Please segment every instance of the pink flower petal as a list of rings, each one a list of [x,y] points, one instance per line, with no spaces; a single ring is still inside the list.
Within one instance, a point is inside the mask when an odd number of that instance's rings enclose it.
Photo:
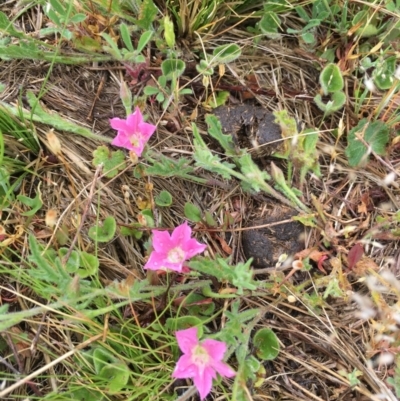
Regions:
[[[214,361],[221,361],[223,358],[226,351],[226,344],[223,342],[211,339],[207,339],[203,341],[202,341],[201,345],[205,348],[207,352],[211,357]]]
[[[188,241],[190,240],[192,231],[187,222],[185,221],[184,223],[176,227],[172,233],[171,238],[171,240],[174,245],[175,246],[183,244]]]
[[[193,239],[189,239],[186,243],[183,244],[183,250],[185,251],[186,255],[186,259],[189,259],[198,254],[202,253],[207,247],[206,245],[199,243],[197,240]]]
[[[155,131],[157,126],[147,123],[144,122],[139,124],[139,128],[143,138],[147,141],[153,134]]]
[[[146,269],[155,270],[159,270],[163,268],[164,267],[165,255],[161,254],[158,253],[153,251],[150,255],[150,256],[147,262],[144,266],[143,268]]]
[[[198,338],[198,333],[197,335],[198,330],[196,326],[191,328],[177,331],[175,334],[177,341],[179,347],[184,354],[190,354],[193,348],[199,343]]]
[[[135,110],[135,111],[127,117],[126,122],[126,123],[129,128],[130,132],[131,132],[135,133],[140,132],[139,125],[143,122],[143,118],[140,110],[137,106]]]
[[[118,132],[117,136],[115,137],[111,143],[111,144],[115,146],[127,148],[127,149],[131,150],[132,145],[128,137],[122,132]]]
[[[198,371],[198,368],[191,361],[190,355],[184,354],[179,359],[172,375],[172,377],[177,378],[190,378],[196,375]]]
[[[222,376],[230,378],[235,376],[237,374],[236,373],[230,366],[223,362],[218,361],[213,363],[213,367],[215,370],[217,372]]]
[[[171,243],[171,239],[170,234],[166,231],[152,230],[153,237],[152,240],[152,245],[154,250],[159,253],[166,253],[175,246]]]
[[[202,400],[210,393],[212,386],[212,381],[214,377],[215,379],[215,373],[212,368],[206,368],[202,373],[195,376],[193,378],[194,385],[195,385],[199,392],[201,400]]]
[[[110,122],[111,127],[116,130],[127,131],[127,121],[119,118],[113,118],[109,120]]]

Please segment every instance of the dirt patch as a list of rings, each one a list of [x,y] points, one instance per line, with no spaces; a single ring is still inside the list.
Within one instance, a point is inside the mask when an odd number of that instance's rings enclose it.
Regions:
[[[274,122],[275,116],[269,111],[262,107],[251,104],[242,104],[233,106],[221,106],[215,109],[214,113],[220,120],[223,132],[227,134],[231,134],[234,142],[238,147],[252,149],[252,156],[256,158],[269,155],[278,150],[282,142],[281,129],[279,125]]]
[[[242,235],[242,247],[246,258],[254,258],[252,266],[256,268],[265,268],[272,267],[277,263],[279,258],[283,254],[287,254],[290,258],[296,253],[304,249],[304,226],[300,223],[295,221],[291,221],[291,217],[295,216],[297,212],[281,205],[275,205],[268,216],[262,219],[258,218],[250,220],[246,226],[260,227],[252,230],[244,231]]]

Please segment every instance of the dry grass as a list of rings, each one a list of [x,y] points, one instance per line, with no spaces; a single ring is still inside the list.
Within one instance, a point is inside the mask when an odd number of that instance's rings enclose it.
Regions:
[[[345,110],[332,118],[326,119],[311,100],[318,90],[319,67],[323,64],[314,55],[296,46],[292,39],[264,40],[254,47],[252,35],[233,29],[204,43],[208,51],[222,43],[237,42],[243,49],[241,58],[226,68],[225,75],[214,83],[214,88],[229,89],[235,100],[250,99],[270,110],[286,110],[306,127],[318,127],[321,132],[319,145],[322,179],[309,179],[304,190],[304,202],[323,212],[319,227],[308,231],[306,247],[325,250],[336,264],[326,261],[323,265],[329,274],[335,269],[348,293],[344,297],[322,300],[319,306],[306,305],[304,294],[322,293],[327,284],[322,277],[312,273],[297,273],[289,282],[273,293],[243,299],[243,307],[265,307],[265,316],[259,325],[273,328],[282,343],[282,350],[277,360],[266,364],[266,378],[261,387],[251,389],[252,400],[397,400],[384,384],[388,373],[385,366],[372,365],[368,362],[374,331],[365,320],[358,318],[349,294],[353,291],[366,292],[362,279],[374,264],[380,268],[392,268],[395,275],[399,274],[398,238],[377,238],[384,248],[376,247],[373,236],[367,240],[365,260],[370,261],[369,267],[349,274],[345,266],[348,250],[376,227],[376,215],[388,216],[400,208],[399,178],[398,174],[390,187],[381,185],[388,172],[386,165],[373,157],[364,169],[354,170],[349,167],[345,158],[343,142],[332,132],[340,126],[339,134],[344,135],[354,124],[358,117]],[[234,215],[236,221],[229,232],[198,229],[198,238],[208,244],[210,256],[224,253],[224,240],[232,247],[235,263],[242,260],[240,235],[250,214],[257,214],[264,201],[243,193],[237,182],[226,182],[221,185],[201,185],[176,178],[166,179],[154,177],[135,179],[131,164],[114,179],[101,178],[95,184],[95,194],[82,229],[78,234],[79,247],[89,252],[93,251],[93,244],[87,235],[87,228],[99,218],[113,215],[119,225],[126,225],[136,220],[144,201],[153,205],[153,197],[163,189],[170,191],[174,200],[172,208],[155,210],[156,226],[173,227],[185,220],[183,209],[185,202],[192,202],[204,211],[210,211],[221,227],[226,214]],[[42,94],[41,101],[46,108],[110,138],[114,135],[107,120],[114,116],[123,117],[124,111],[119,98],[119,82],[130,79],[123,66],[116,63],[100,66],[54,66],[49,74],[49,63],[26,61],[1,61],[0,81],[8,86],[0,95],[0,100],[13,104],[23,101],[27,90]],[[62,144],[62,157],[49,163],[46,136],[49,127],[37,125],[36,130],[44,152],[29,165],[40,176],[43,205],[40,216],[23,229],[32,230],[49,246],[55,245],[53,236],[44,224],[45,213],[52,208],[58,211],[58,224],[67,226],[70,238],[75,237],[96,171],[91,164],[92,154],[98,143],[72,134],[55,132]],[[146,105],[145,111],[151,121],[158,124],[158,131],[149,144],[156,150],[171,157],[192,154],[191,117],[194,110],[198,114],[197,122],[205,134],[203,99],[204,92],[198,79],[194,81],[195,95],[174,106],[169,112],[162,113],[157,104]],[[119,235],[114,240],[97,249],[101,265],[101,280],[108,283],[116,279],[139,279],[143,277],[144,252],[142,243]],[[42,366],[82,339],[77,336],[70,336],[68,329],[57,321],[52,321],[51,311],[45,323],[36,318],[25,323],[25,330],[39,335],[49,348],[48,352],[38,348],[34,356],[24,347],[29,356],[20,358],[25,374]],[[54,377],[40,387],[41,395],[59,386],[51,381],[69,373],[66,363],[63,369],[53,368],[47,372]],[[21,185],[20,193],[29,196],[35,195],[39,179],[29,174]],[[391,147],[385,161],[398,171],[400,158],[398,147]],[[4,225],[8,229],[24,223],[15,209]],[[361,372],[359,385],[351,387],[348,378],[341,372],[352,373],[355,369]],[[374,95],[361,113],[371,113],[382,100],[379,95]],[[24,295],[29,297],[30,291],[4,281],[1,285]],[[8,152],[21,154],[21,145],[8,138]],[[4,335],[9,345],[20,335],[12,331]],[[15,245],[25,253],[26,240],[24,234]],[[133,93],[140,96],[143,84],[132,85]],[[16,309],[31,306],[23,300],[14,304]],[[323,241],[328,239],[332,245],[328,250],[324,248]],[[10,294],[0,293],[4,302]],[[295,296],[295,302],[288,302],[289,295]],[[342,231],[351,226],[353,230],[347,234]],[[383,112],[391,112],[392,103]],[[205,177],[212,177],[199,171]],[[366,203],[366,209],[359,209]]]

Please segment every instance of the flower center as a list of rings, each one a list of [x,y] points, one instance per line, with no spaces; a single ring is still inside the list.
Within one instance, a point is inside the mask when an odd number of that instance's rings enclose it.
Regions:
[[[191,357],[192,363],[199,367],[203,367],[208,365],[210,360],[210,357],[206,349],[200,345],[196,345],[193,349]]]
[[[129,140],[133,147],[138,147],[140,144],[140,138],[137,136],[131,136],[129,139]]]
[[[176,247],[168,251],[167,258],[170,263],[181,263],[185,261],[185,253],[180,247]]]

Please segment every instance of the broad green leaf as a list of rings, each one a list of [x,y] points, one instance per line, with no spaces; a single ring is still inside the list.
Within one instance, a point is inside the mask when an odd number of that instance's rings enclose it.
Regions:
[[[93,153],[94,158],[92,164],[96,167],[102,163],[104,165],[103,169],[104,173],[107,178],[112,178],[116,176],[118,172],[126,168],[125,155],[121,150],[115,151],[110,151],[108,147],[103,145],[97,148]]]
[[[79,268],[80,262],[80,258],[79,254],[80,253],[75,250],[72,251],[68,259],[64,265],[63,261],[64,263],[64,257],[68,254],[69,250],[68,248],[60,248],[58,252],[60,261],[63,263],[65,269],[68,273],[73,274],[77,272]]]
[[[263,360],[272,360],[276,358],[279,353],[280,347],[279,341],[275,333],[271,329],[267,328],[264,328],[257,331],[253,339],[253,343],[257,357]]]
[[[152,96],[157,94],[161,91],[156,87],[152,86],[147,86],[143,89],[143,93],[147,96]]]
[[[193,203],[187,202],[186,201],[184,208],[184,214],[187,219],[194,222],[198,222],[201,221],[201,212],[199,208],[195,205]]]
[[[167,59],[162,62],[161,67],[162,72],[165,77],[170,80],[175,79],[182,75],[185,70],[186,66],[185,62],[183,60],[177,59]]]
[[[238,58],[241,54],[241,50],[239,46],[237,44],[231,43],[232,44],[228,44],[219,46],[213,50],[213,62],[219,64],[226,64],[231,62]]]
[[[91,239],[98,242],[107,242],[111,240],[114,236],[116,229],[116,222],[113,216],[107,216],[100,226],[100,224],[90,227],[88,234]]]
[[[155,197],[155,203],[159,206],[163,207],[167,207],[172,205],[172,196],[169,191],[163,190]]]
[[[272,37],[278,33],[278,27],[279,29],[281,23],[280,19],[276,13],[274,12],[268,12],[264,13],[258,25],[262,33],[268,36],[272,35]]]
[[[335,64],[330,63],[323,70],[320,75],[320,84],[323,90],[324,94],[332,93],[343,90],[344,84],[342,74],[339,67]]]
[[[114,394],[118,393],[127,385],[130,375],[130,371],[128,367],[122,362],[117,362],[119,363],[115,363],[109,364],[104,366],[98,374],[100,378],[105,379],[107,384],[106,388],[110,394]]]
[[[97,274],[99,266],[99,261],[97,257],[96,256],[83,251],[81,251],[80,254],[80,268],[78,271],[78,275],[82,278],[84,278]]]
[[[374,82],[379,89],[384,90],[390,89],[393,84],[394,80],[394,75],[397,67],[396,64],[397,63],[396,56],[392,56],[394,57],[390,57],[379,64],[377,66],[373,73]]]
[[[364,119],[360,121],[358,125],[351,130],[348,136],[348,145],[346,148],[345,153],[348,159],[350,166],[361,166],[366,164],[369,158],[368,147],[369,147],[376,153],[381,156],[385,155],[387,146],[389,139],[389,129],[387,125],[381,121],[377,121],[369,123],[367,119]],[[363,138],[365,145],[357,136]]]

